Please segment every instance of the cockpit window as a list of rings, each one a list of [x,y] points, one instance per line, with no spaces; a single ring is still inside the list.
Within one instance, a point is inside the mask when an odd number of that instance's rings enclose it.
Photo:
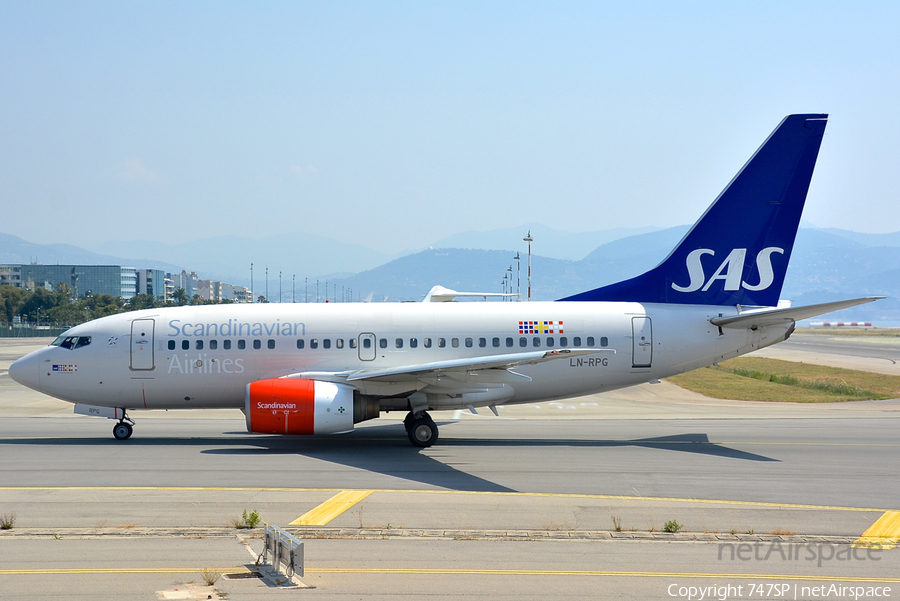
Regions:
[[[75,336],[61,335],[50,345],[57,346],[71,350],[83,347],[89,345],[92,339],[90,336]]]

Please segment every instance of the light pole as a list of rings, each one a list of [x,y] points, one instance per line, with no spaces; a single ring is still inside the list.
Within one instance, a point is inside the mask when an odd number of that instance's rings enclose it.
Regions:
[[[279,271],[279,303],[283,302],[282,289],[282,273],[283,272]]]
[[[295,303],[295,274],[292,274],[292,303]]]
[[[256,301],[254,301],[253,288],[253,265],[252,261],[250,265],[251,277],[251,287],[250,302],[252,303]]]
[[[517,263],[517,269],[516,298],[517,302],[521,300],[520,290],[521,288],[521,266],[520,255],[517,251],[516,257],[515,255],[514,259]]]
[[[533,240],[529,230],[526,237],[522,239],[528,243],[528,254],[527,277],[528,288],[527,291],[527,301],[531,302],[531,294],[532,290],[531,283],[531,243]]]

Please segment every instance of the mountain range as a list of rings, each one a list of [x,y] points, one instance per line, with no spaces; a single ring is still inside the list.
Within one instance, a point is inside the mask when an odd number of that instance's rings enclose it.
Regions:
[[[436,283],[459,291],[502,292],[504,275],[520,281],[523,297],[527,284],[527,244],[520,240],[530,228],[526,226],[482,232],[466,232],[439,240],[426,249],[385,254],[360,243],[350,244],[315,234],[299,233],[257,238],[223,236],[170,244],[145,241],[109,242],[81,247],[65,244],[38,245],[13,235],[0,234],[0,263],[120,264],[178,272],[184,269],[197,272],[201,278],[249,286],[251,261],[254,266],[255,294],[264,294],[266,267],[271,300],[277,300],[280,274],[283,301],[315,299],[317,281],[320,300],[330,299],[419,300]],[[833,228],[825,229],[803,226],[799,231],[782,295],[796,304],[809,304],[866,295],[884,295],[890,298],[825,317],[830,320],[900,322],[900,233],[868,234]],[[532,299],[550,300],[637,275],[661,262],[690,227],[618,229],[584,233],[564,232],[536,224],[532,226]],[[518,251],[522,269],[513,258]]]

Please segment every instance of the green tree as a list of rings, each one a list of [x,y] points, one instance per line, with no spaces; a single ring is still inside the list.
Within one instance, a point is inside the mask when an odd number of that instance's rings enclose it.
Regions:
[[[138,294],[132,297],[129,301],[125,309],[131,311],[133,310],[148,309],[156,307],[157,305],[155,298],[150,294],[143,293],[145,294]]]
[[[185,289],[183,288],[179,288],[174,291],[173,299],[176,305],[181,306],[187,305],[190,301]]]
[[[37,321],[42,313],[46,317],[47,311],[59,305],[59,293],[40,287],[34,290],[20,308],[20,314],[29,321]]]
[[[11,285],[2,285],[0,288],[0,317],[4,317],[4,321],[12,321],[14,316],[19,315],[21,308],[31,294],[24,290]]]

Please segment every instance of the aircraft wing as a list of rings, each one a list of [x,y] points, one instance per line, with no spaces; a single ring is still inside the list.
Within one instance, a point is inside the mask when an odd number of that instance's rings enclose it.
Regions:
[[[445,377],[461,381],[489,383],[496,383],[518,381],[531,381],[530,377],[510,371],[518,366],[529,365],[587,355],[603,353],[614,354],[614,349],[580,349],[558,349],[546,351],[536,351],[450,360],[418,364],[330,373],[316,372],[305,372],[291,375],[287,377],[318,379],[339,379],[346,382],[361,381],[421,381]]]
[[[885,297],[876,296],[798,307],[752,310],[744,312],[736,316],[714,318],[709,321],[714,325],[725,328],[751,329],[781,324],[792,321],[796,321],[870,302],[884,298]]]

